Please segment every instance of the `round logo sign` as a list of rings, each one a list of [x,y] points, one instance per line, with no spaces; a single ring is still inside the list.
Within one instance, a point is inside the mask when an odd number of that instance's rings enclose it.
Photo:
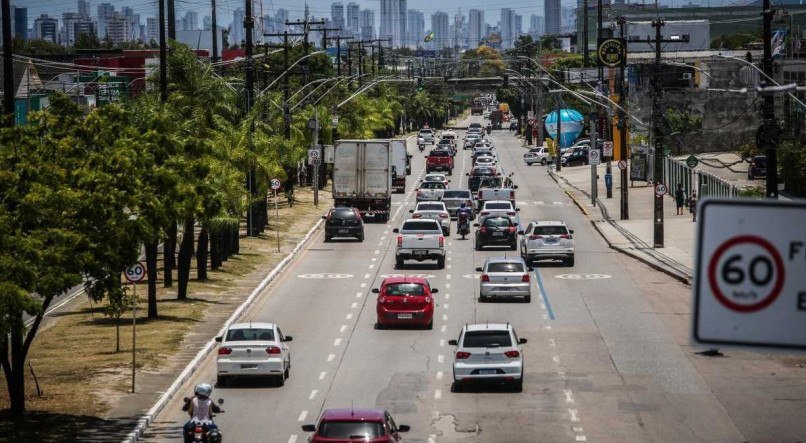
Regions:
[[[612,38],[614,39],[607,39],[600,41],[597,53],[600,61],[604,65],[610,67],[617,67],[625,61],[625,45],[623,39]]]
[[[278,190],[281,186],[282,184],[280,180],[275,178],[276,179],[271,179],[270,184],[272,190]]]
[[[690,155],[686,160],[686,165],[690,168],[694,168],[698,165],[699,161],[696,156],[692,155]]]
[[[124,271],[124,275],[126,279],[130,282],[135,283],[143,280],[146,275],[146,266],[142,263],[138,263],[129,267]]]
[[[773,303],[781,292],[785,278],[784,262],[779,252],[769,241],[755,235],[742,235],[727,240],[716,249],[708,264],[708,282],[711,290],[717,300],[724,306],[733,311],[747,313],[761,310]]]
[[[657,197],[661,197],[666,194],[668,191],[666,184],[660,183],[655,186],[655,193]]]
[[[618,168],[621,170],[623,170],[627,168],[627,161],[625,160],[619,160],[618,163]]]

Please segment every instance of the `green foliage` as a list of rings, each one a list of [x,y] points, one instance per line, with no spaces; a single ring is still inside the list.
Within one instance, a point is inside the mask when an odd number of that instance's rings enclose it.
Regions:
[[[745,143],[739,147],[738,153],[742,159],[748,159],[758,155],[762,155],[763,154],[762,150],[758,147],[756,143]]]
[[[553,51],[561,49],[561,43],[558,37],[554,35],[549,35],[547,34],[540,37],[540,44],[542,49],[548,51]]]
[[[766,194],[765,188],[760,186],[756,186],[754,187],[750,187],[744,188],[739,191],[739,196],[749,198],[764,198]]]
[[[710,45],[711,49],[736,50],[743,49],[747,49],[750,43],[762,41],[762,37],[760,31],[753,33],[739,33],[731,35],[722,35],[712,40]]]
[[[778,149],[778,163],[787,191],[799,197],[806,197],[806,145],[801,142],[795,141],[788,141],[781,144]]]
[[[477,71],[476,75],[483,77],[496,76],[502,75],[506,67],[501,55],[497,50],[485,45],[481,45],[477,49],[465,51],[461,58],[478,62],[472,66],[473,70]]]
[[[671,107],[666,109],[665,116],[667,122],[672,133],[679,133],[688,134],[699,130],[702,128],[703,118],[702,116],[693,115],[688,109],[679,110]]]
[[[563,78],[563,72],[571,68],[579,68],[583,67],[584,56],[580,54],[569,54],[553,59],[551,67],[549,69],[553,76],[557,78]]]

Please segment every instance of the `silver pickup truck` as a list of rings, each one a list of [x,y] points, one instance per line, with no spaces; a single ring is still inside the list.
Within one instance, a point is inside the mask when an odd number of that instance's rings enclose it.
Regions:
[[[406,260],[415,260],[419,262],[427,260],[435,260],[439,269],[444,269],[446,252],[445,247],[445,239],[440,222],[430,219],[406,219],[399,229],[395,228],[393,232],[398,234],[396,250],[396,268],[401,269]]]

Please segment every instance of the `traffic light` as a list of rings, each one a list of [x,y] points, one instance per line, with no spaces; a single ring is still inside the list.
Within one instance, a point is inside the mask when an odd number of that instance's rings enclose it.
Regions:
[[[417,88],[418,92],[422,92],[424,87],[423,80],[423,78],[422,77],[418,77],[417,82]]]
[[[508,86],[508,80],[509,78],[507,74],[504,74],[503,77],[503,88],[507,88]]]

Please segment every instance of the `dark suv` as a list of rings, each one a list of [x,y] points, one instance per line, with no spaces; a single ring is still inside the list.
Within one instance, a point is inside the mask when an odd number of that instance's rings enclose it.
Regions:
[[[517,241],[518,237],[517,228],[514,222],[511,218],[502,216],[490,216],[473,225],[478,227],[475,237],[475,246],[476,250],[481,250],[484,246],[491,245],[508,245],[513,250],[517,249]]]
[[[348,207],[336,207],[329,210],[328,214],[322,217],[325,221],[325,236],[324,241],[327,242],[336,237],[354,237],[363,243],[364,237],[364,223],[359,211],[357,209]]]
[[[748,180],[753,180],[757,177],[766,177],[767,171],[767,163],[766,156],[755,156],[750,162],[748,169]]]
[[[562,166],[573,166],[574,164],[585,165],[588,163],[588,147],[578,147],[573,149],[570,153],[563,155],[561,159],[562,163]]]

